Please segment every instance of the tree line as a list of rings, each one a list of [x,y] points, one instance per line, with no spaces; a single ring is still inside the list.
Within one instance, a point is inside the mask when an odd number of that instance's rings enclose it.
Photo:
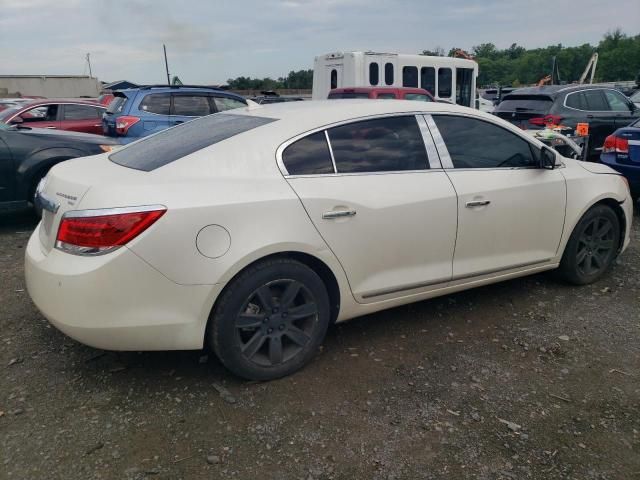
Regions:
[[[630,36],[617,29],[605,34],[600,42],[595,46],[587,43],[579,46],[567,47],[560,44],[534,49],[527,49],[514,43],[509,48],[499,49],[492,43],[484,43],[473,47],[470,53],[479,65],[478,85],[483,86],[495,85],[512,86],[535,84],[543,77],[551,73],[553,56],[559,65],[560,80],[570,83],[579,79],[593,53],[597,52],[599,56],[594,81],[605,82],[640,79],[640,35]],[[242,77],[227,80],[229,87],[237,90],[312,89],[313,70],[290,71],[287,76],[276,80],[269,78],[257,79]],[[421,51],[423,55],[445,56],[445,49],[440,46],[433,49]],[[452,57],[459,48],[451,48],[446,55]]]

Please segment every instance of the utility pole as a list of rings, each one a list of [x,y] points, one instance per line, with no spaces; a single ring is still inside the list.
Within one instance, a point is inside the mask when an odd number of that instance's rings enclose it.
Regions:
[[[92,77],[92,72],[90,60],[90,53],[87,53],[86,55],[86,59],[88,66],[89,72],[89,76]]]
[[[169,85],[171,84],[170,80],[169,69],[168,65],[166,47],[164,43],[163,45],[164,57],[166,73],[167,81],[167,85]]]

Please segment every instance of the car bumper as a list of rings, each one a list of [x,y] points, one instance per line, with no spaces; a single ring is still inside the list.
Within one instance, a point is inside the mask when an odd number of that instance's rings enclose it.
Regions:
[[[202,348],[207,320],[215,298],[222,288],[217,285],[180,285],[172,282],[128,249],[124,248],[103,256],[85,257],[71,255],[54,249],[45,254],[42,250],[37,229],[31,237],[26,250],[25,273],[27,288],[32,300],[50,323],[67,335],[86,345],[109,350],[173,350]]]
[[[603,154],[601,157],[601,162],[622,174],[628,180],[631,191],[637,195],[640,194],[640,165],[619,164],[619,163],[609,155]]]

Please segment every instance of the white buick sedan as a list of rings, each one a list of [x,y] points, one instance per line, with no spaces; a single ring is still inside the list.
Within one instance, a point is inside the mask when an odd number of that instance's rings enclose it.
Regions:
[[[39,187],[36,200],[45,212],[26,250],[26,280],[31,299],[55,327],[84,344],[111,350],[199,349],[209,344],[224,364],[238,376],[262,380],[288,375],[308,362],[322,342],[329,324],[372,312],[499,281],[553,269],[573,284],[586,284],[599,279],[628,244],[633,206],[625,179],[604,165],[568,160],[499,118],[474,110],[441,103],[357,100],[337,102],[300,102],[248,108],[197,119],[103,155],[64,162],[54,167]]]

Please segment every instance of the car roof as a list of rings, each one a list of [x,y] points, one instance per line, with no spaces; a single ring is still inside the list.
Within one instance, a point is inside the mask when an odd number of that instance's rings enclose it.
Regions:
[[[486,115],[477,110],[452,104],[403,100],[398,100],[391,102],[384,100],[358,99],[345,99],[340,101],[328,100],[277,103],[258,105],[226,111],[220,114],[237,114],[273,118],[279,120],[271,125],[278,125],[284,132],[299,133],[335,123],[373,116],[388,114],[417,113],[463,113],[481,116]],[[486,114],[487,118],[497,118]]]
[[[544,95],[554,97],[560,94],[565,93],[582,90],[612,88],[609,86],[594,84],[572,84],[568,85],[549,85],[529,87],[519,88],[512,91],[507,95]]]
[[[176,85],[172,86],[162,85],[148,85],[134,88],[115,90],[117,91],[112,92],[115,96],[119,93],[124,94],[132,94],[138,92],[160,93],[171,92],[209,92],[231,96],[231,97],[244,98],[241,96],[232,92],[218,88],[213,87],[189,85]]]
[[[104,106],[95,100],[79,98],[80,99],[73,99],[51,98],[52,99],[38,100],[33,100],[28,102],[24,102],[21,106],[21,108],[31,108],[35,106],[53,104],[85,104],[93,106],[104,107]]]

